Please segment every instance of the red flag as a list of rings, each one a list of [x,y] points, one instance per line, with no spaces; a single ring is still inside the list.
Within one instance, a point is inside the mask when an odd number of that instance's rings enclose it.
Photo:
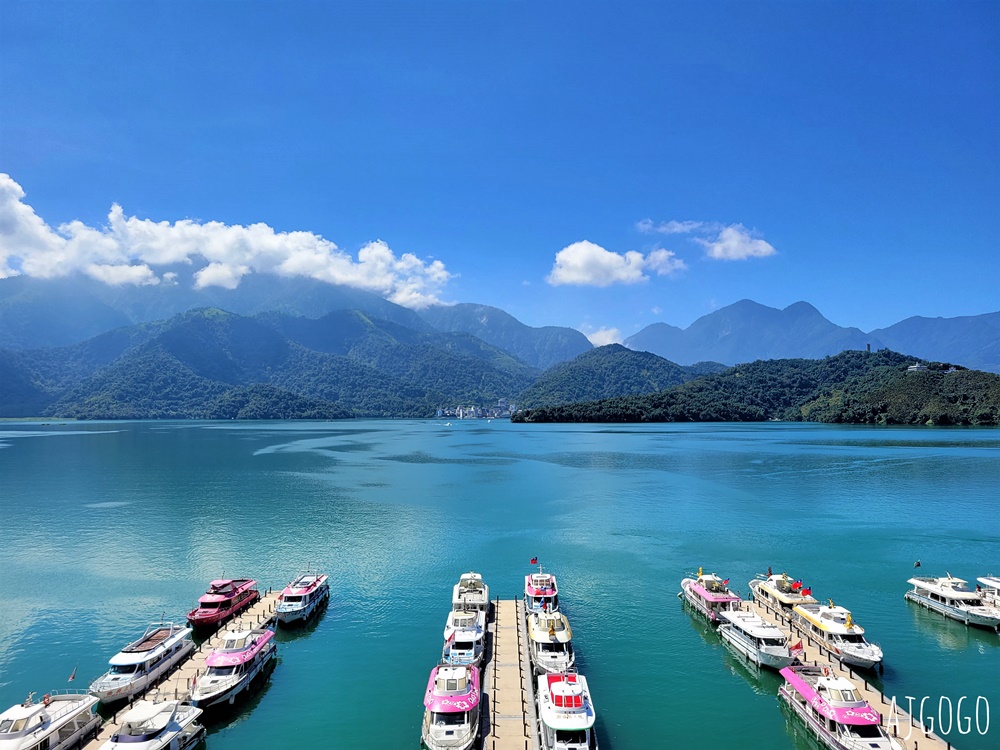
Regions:
[[[76,676],[77,668],[78,665],[73,669],[71,674],[68,679],[68,681],[74,681]]]
[[[811,588],[803,588],[800,593],[804,596],[810,596],[812,592]]]
[[[538,558],[536,557],[532,557],[529,563],[533,565],[538,564]]]
[[[726,585],[729,583],[730,579],[728,578],[722,582],[722,585]]]
[[[799,651],[803,650],[803,643],[801,639],[800,640],[796,645],[790,647],[790,652]]]

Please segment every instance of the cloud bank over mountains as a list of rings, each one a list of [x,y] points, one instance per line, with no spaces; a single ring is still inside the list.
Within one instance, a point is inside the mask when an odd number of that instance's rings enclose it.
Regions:
[[[356,259],[319,235],[307,231],[278,232],[263,222],[245,226],[187,220],[157,222],[126,215],[120,205],[112,205],[106,227],[93,227],[75,220],[53,229],[24,201],[25,191],[9,175],[0,173],[0,278],[18,275],[51,278],[80,272],[110,285],[152,285],[176,282],[177,273],[162,268],[183,264],[197,268],[193,275],[195,287],[235,288],[246,274],[257,273],[307,277],[375,292],[395,303],[418,309],[436,303],[444,285],[453,276],[440,260],[425,261],[408,252],[397,256],[384,241],[376,240],[360,248]]]

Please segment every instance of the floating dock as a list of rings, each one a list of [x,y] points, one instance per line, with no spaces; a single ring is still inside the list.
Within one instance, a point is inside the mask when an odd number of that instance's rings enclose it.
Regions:
[[[907,750],[949,750],[953,747],[950,743],[931,732],[906,712],[905,704],[892,707],[892,702],[864,678],[864,670],[856,671],[847,665],[843,665],[825,646],[791,621],[787,613],[777,608],[755,601],[743,603],[743,607],[757,613],[765,620],[777,626],[789,636],[789,645],[796,645],[801,638],[804,650],[799,659],[804,663],[829,667],[834,674],[851,680],[866,701],[883,715],[883,729]]]
[[[483,671],[483,712],[481,720],[481,750],[539,750],[539,743],[534,695],[533,670],[530,663],[527,645],[527,633],[523,601],[496,599],[494,603],[494,618],[488,625],[489,643]]]
[[[122,708],[104,724],[95,739],[83,746],[83,750],[97,750],[118,731],[119,719],[133,703],[139,700],[163,701],[176,699],[185,700],[189,697],[193,679],[205,673],[205,662],[212,650],[220,646],[228,632],[264,627],[273,621],[275,608],[280,595],[280,590],[266,593],[251,607],[233,619],[213,634],[185,660],[155,685],[130,700],[129,704]]]

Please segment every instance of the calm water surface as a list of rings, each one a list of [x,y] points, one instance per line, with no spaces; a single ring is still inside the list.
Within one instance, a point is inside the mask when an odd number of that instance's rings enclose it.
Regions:
[[[1000,638],[992,632],[970,630],[902,600],[917,558],[924,574],[976,577],[1000,570],[1000,430],[886,429],[800,425],[523,426],[502,422],[361,421],[340,423],[0,423],[0,706],[7,707],[28,693],[89,684],[116,651],[152,621],[181,619],[212,577],[253,575],[265,586],[280,587],[308,565],[329,572],[335,599],[323,619],[306,631],[279,634],[280,665],[248,711],[210,727],[209,750],[303,747],[416,748],[427,674],[438,658],[453,582],[466,569],[481,571],[496,596],[518,597],[532,555],[557,574],[584,673],[593,687],[602,748],[713,747],[740,731],[739,748],[812,748],[777,705],[778,676],[750,672],[676,597],[680,579],[700,566],[729,578],[744,595],[747,581],[770,566],[804,579],[818,597],[846,605],[887,654],[883,688],[899,700],[928,698],[925,713],[956,721],[949,738],[960,748],[1000,748]],[[988,702],[993,724],[986,735],[959,735],[956,705],[964,695],[963,715],[974,719],[976,696]]]

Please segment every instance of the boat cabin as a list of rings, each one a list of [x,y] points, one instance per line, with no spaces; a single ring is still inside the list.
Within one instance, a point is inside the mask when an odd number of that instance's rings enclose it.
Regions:
[[[424,745],[432,750],[458,750],[471,747],[478,735],[480,690],[478,670],[463,666],[438,666],[431,671],[424,699],[425,712],[421,735]]]

